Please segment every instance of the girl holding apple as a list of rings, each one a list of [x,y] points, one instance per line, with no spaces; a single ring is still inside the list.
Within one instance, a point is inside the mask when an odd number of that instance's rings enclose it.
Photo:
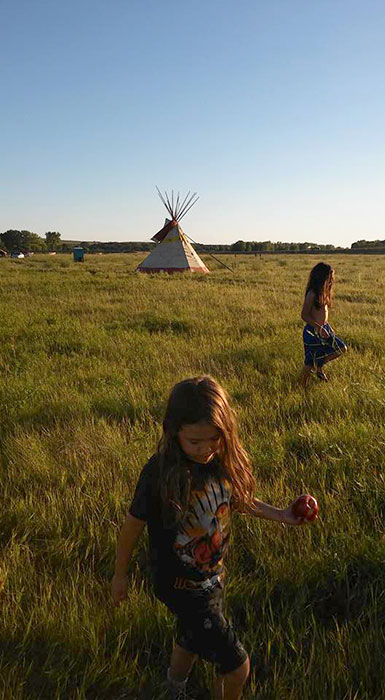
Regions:
[[[119,606],[128,594],[128,566],[138,539],[147,524],[155,595],[173,612],[177,620],[177,642],[172,652],[167,675],[167,691],[169,698],[188,698],[186,688],[187,678],[198,656],[215,663],[219,672],[215,687],[215,700],[239,700],[250,669],[249,657],[228,620],[223,616],[223,596],[225,581],[224,560],[229,542],[231,513],[235,510],[247,515],[299,526],[306,518],[303,512],[295,513],[295,503],[282,510],[255,499],[255,482],[248,456],[239,439],[236,419],[226,391],[210,376],[201,376],[182,381],[175,385],[170,394],[163,423],[163,434],[157,451],[142,470],[130,508],[119,537],[112,591],[115,604]]]

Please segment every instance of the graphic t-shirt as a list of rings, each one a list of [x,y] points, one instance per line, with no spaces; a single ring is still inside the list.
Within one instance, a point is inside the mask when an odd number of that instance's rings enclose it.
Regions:
[[[162,518],[159,477],[159,458],[155,454],[142,470],[129,511],[132,516],[147,521],[149,536],[151,562],[155,584],[173,585],[176,578],[184,578],[193,581],[203,581],[223,572],[223,559],[228,546],[230,530],[230,506],[232,491],[231,484],[224,474],[217,458],[207,465],[189,462],[189,466],[192,478],[190,499],[186,514],[175,526],[165,528]]]

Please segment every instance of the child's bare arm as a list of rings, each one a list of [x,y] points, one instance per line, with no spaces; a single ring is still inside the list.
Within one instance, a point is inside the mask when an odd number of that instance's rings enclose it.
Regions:
[[[315,298],[315,294],[311,289],[306,295],[303,305],[301,313],[301,317],[304,322],[312,325],[318,328],[322,328],[321,324],[316,321],[312,318],[312,309],[314,304]]]
[[[128,565],[138,540],[146,524],[146,522],[128,514],[128,515],[122,527],[118,541],[115,568],[115,574],[127,574]]]
[[[246,507],[246,513],[255,517],[263,519],[276,521],[291,525],[299,525],[303,524],[303,518],[295,517],[292,511],[292,503],[287,509],[281,509],[263,502],[257,499],[253,499],[253,504]]]
[[[114,576],[112,580],[112,592],[114,603],[118,606],[127,596],[128,585],[127,576],[128,565],[131,558],[137,542],[147,522],[136,518],[129,513],[120,532],[118,541]]]
[[[312,315],[312,311],[315,299],[315,295],[314,291],[310,290],[307,294],[304,301],[301,313],[302,320],[311,325],[319,330],[322,337],[329,337],[328,331],[324,328],[322,324],[315,320]]]

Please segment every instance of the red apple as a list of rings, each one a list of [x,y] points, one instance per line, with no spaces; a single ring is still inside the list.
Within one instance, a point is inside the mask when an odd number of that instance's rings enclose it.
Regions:
[[[317,517],[319,509],[316,499],[312,496],[308,494],[304,494],[299,497],[295,501],[292,506],[292,511],[295,517],[301,517],[303,520],[312,521]]]

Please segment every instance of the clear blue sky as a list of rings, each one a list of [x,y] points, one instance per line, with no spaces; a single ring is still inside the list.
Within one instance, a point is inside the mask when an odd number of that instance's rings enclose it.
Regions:
[[[201,198],[183,221],[183,229],[197,241],[230,243],[238,240],[309,241],[346,246],[361,238],[385,239],[385,5],[382,0],[113,0],[0,0],[0,84],[2,104],[0,112],[0,232],[11,228],[31,230],[42,235],[49,230],[60,230],[63,239],[102,240],[147,240],[162,226],[165,212],[155,190],[156,183],[163,190],[197,191]]]

